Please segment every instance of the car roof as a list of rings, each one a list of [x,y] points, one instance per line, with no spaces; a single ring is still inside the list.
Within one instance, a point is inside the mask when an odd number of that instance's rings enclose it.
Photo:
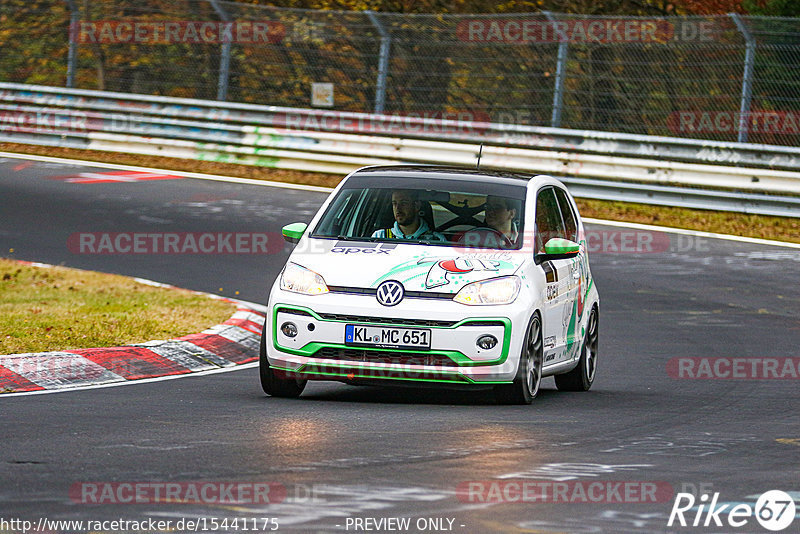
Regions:
[[[534,175],[506,171],[483,169],[477,169],[465,167],[430,165],[382,165],[362,168],[352,173],[352,176],[367,177],[378,180],[383,179],[392,180],[395,184],[398,179],[407,178],[411,179],[440,180],[450,179],[474,181],[484,183],[494,183],[521,187],[525,187],[530,180],[535,179]]]

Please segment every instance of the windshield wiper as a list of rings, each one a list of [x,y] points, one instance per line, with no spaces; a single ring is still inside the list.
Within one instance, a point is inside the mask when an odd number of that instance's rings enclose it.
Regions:
[[[380,238],[366,237],[356,237],[341,235],[335,237],[342,241],[348,241],[369,242],[377,242]]]
[[[447,242],[424,240],[393,238],[369,237],[358,237],[342,235],[335,236],[329,235],[312,235],[311,237],[330,239],[336,239],[340,241],[355,242],[384,243],[420,244],[425,245],[447,245],[452,243]]]

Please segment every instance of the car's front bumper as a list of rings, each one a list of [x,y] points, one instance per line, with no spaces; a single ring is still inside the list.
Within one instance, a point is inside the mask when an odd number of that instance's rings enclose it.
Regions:
[[[270,313],[267,318],[266,345],[270,365],[277,370],[295,376],[328,380],[371,381],[378,379],[418,382],[437,382],[471,384],[507,383],[513,380],[517,370],[522,338],[528,319],[528,307],[518,304],[502,306],[466,306],[447,300],[406,299],[398,305],[390,308],[378,305],[373,296],[348,294],[300,295],[275,288],[270,297]],[[430,350],[415,350],[355,347],[345,344],[345,328],[347,324],[388,326],[406,328],[424,328],[430,331]],[[495,347],[487,351],[476,346],[477,339],[487,333],[499,340]],[[290,338],[280,331],[280,326],[288,321],[297,327],[297,336]]]

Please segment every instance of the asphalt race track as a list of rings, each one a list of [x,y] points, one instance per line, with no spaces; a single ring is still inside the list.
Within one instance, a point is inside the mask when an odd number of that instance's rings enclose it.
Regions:
[[[740,527],[731,527],[723,513],[721,527],[697,508],[702,495],[754,507],[759,496],[770,489],[788,491],[800,507],[800,391],[797,373],[800,333],[800,250],[672,234],[655,235],[656,250],[617,251],[622,228],[591,225],[597,247],[589,260],[601,296],[599,373],[589,393],[558,393],[551,377],[532,406],[497,406],[489,392],[381,389],[324,382],[311,383],[299,400],[270,399],[261,392],[255,367],[225,373],[100,389],[0,398],[0,520],[27,520],[50,531],[86,531],[86,525],[54,528],[50,520],[171,520],[170,529],[227,532],[278,528],[276,532],[767,532],[753,516]],[[263,303],[290,249],[281,244],[270,254],[90,254],[75,248],[75,234],[97,232],[279,232],[284,223],[309,220],[325,197],[323,193],[192,179],[102,181],[103,169],[4,158],[0,163],[0,256],[144,277],[175,285]],[[204,482],[245,493],[234,505],[212,499],[152,499],[152,492],[165,483],[176,483],[183,493]],[[696,494],[696,507],[685,512],[688,527],[666,526],[678,492]],[[760,360],[780,361],[777,371],[757,379],[727,377],[756,372]],[[128,483],[151,493],[142,502],[126,503],[133,494]],[[131,525],[107,523],[93,530],[132,531]],[[675,370],[687,362],[698,363],[687,376]],[[0,531],[22,532],[22,528],[0,522]],[[100,181],[67,180],[87,172]],[[800,532],[800,518],[784,532]],[[794,365],[794,376],[782,365]]]

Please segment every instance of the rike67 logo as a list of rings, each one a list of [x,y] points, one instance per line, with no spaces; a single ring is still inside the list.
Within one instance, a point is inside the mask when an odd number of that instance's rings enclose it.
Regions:
[[[797,511],[795,503],[791,495],[783,491],[777,490],[770,490],[759,496],[754,504],[742,502],[719,502],[719,493],[715,491],[709,503],[709,496],[703,493],[698,500],[692,493],[677,493],[667,526],[696,527],[723,527],[723,517],[730,528],[739,528],[747,525],[754,516],[762,528],[772,531],[782,531],[786,529],[793,523]]]

